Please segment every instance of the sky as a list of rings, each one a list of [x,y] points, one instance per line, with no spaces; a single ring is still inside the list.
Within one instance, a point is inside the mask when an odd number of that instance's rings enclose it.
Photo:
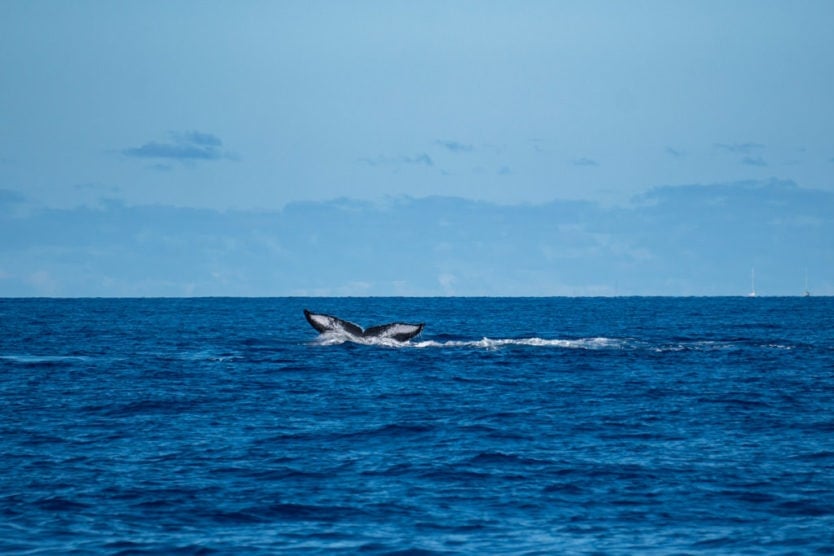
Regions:
[[[735,295],[749,292],[753,268],[761,295],[796,295],[807,287],[816,295],[834,295],[834,33],[834,2],[816,1],[361,2],[27,1],[0,2],[0,296],[311,295]]]

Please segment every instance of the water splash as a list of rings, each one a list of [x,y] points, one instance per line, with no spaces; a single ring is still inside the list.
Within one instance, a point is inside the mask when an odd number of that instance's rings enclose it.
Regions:
[[[484,337],[479,340],[413,340],[404,342],[388,339],[357,337],[342,333],[323,333],[312,344],[326,346],[340,345],[347,343],[400,349],[405,348],[429,349],[434,348],[448,348],[498,350],[504,348],[522,347],[559,349],[598,350],[643,350],[659,353],[690,352],[707,352],[737,350],[749,347],[765,349],[792,350],[795,346],[778,343],[751,346],[743,342],[731,340],[722,341],[708,340],[698,340],[662,342],[625,338],[594,337],[570,339],[531,337],[527,338],[494,338]]]
[[[537,337],[525,338],[489,338],[485,337],[480,340],[452,340],[444,341],[428,340],[401,342],[389,339],[371,338],[361,338],[339,333],[326,333],[321,335],[316,339],[315,344],[324,346],[339,345],[348,342],[365,345],[399,348],[468,348],[494,350],[506,347],[526,347],[549,348],[578,349],[625,349],[628,344],[628,340],[601,337],[574,339],[549,339]]]
[[[553,348],[576,349],[621,349],[627,346],[625,340],[601,337],[574,339],[549,339],[537,337],[525,338],[489,338],[485,337],[480,340],[474,341],[461,341],[455,340],[440,342],[430,340],[414,343],[413,346],[418,348],[447,347],[494,349],[519,346]]]

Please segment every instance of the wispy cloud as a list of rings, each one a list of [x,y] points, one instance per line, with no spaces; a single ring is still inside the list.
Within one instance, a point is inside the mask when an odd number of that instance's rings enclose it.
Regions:
[[[577,158],[571,160],[571,162],[574,166],[583,167],[599,167],[599,161],[589,158],[585,157],[581,157]]]
[[[403,161],[408,164],[412,164],[428,166],[433,166],[433,162],[431,158],[427,154],[423,153],[414,157],[403,157]]]
[[[739,156],[739,163],[749,166],[762,167],[768,166],[766,160],[760,153],[765,149],[765,145],[753,142],[748,142],[744,143],[733,143],[729,144],[721,143],[717,143],[713,146],[718,149],[732,155]]]
[[[733,143],[729,144],[723,143],[716,143],[715,146],[717,148],[733,154],[737,154],[750,155],[760,150],[765,148],[765,145],[753,142],[748,142],[744,143]]]
[[[109,185],[93,182],[86,182],[84,183],[78,183],[73,186],[76,190],[81,191],[91,191],[97,193],[121,193],[121,188],[117,186]]]
[[[539,153],[550,153],[552,150],[552,146],[549,146],[545,140],[541,138],[532,138],[527,140],[528,144],[532,146],[533,150]]]
[[[760,156],[746,156],[741,159],[742,164],[753,166],[763,167],[767,166],[766,161]]]
[[[16,191],[8,189],[0,189],[0,205],[9,205],[14,204],[21,203],[25,201],[25,197],[20,193]]]
[[[455,140],[437,140],[435,143],[440,146],[453,153],[461,153],[472,152],[474,149],[473,145],[469,144],[465,144]]]
[[[381,155],[373,158],[362,158],[358,161],[372,167],[393,166],[409,165],[431,167],[435,165],[432,159],[427,153],[422,153],[415,155],[410,155],[388,156]]]
[[[221,148],[223,144],[220,138],[213,134],[197,131],[190,132],[169,132],[169,141],[151,141],[136,147],[125,148],[120,152],[125,156],[136,158],[162,160],[195,161],[202,161],[217,160],[225,158],[233,158]]]

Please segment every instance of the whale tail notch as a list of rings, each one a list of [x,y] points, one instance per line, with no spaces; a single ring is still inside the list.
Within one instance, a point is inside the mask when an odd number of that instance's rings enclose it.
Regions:
[[[311,312],[305,308],[304,313],[306,319],[314,329],[321,333],[333,332],[346,334],[359,339],[389,339],[401,342],[405,342],[421,333],[425,325],[424,323],[415,324],[403,323],[398,322],[375,326],[364,329],[358,325],[333,316]]]

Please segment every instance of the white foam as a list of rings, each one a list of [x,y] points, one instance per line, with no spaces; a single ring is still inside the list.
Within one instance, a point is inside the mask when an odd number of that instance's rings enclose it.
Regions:
[[[401,342],[389,338],[379,337],[359,337],[338,331],[324,333],[315,339],[315,344],[324,346],[337,345],[349,342],[366,345],[402,348],[407,347],[424,349],[431,348],[465,348],[494,350],[506,347],[523,347],[597,350],[602,349],[624,349],[629,345],[626,340],[601,337],[574,339],[550,339],[537,337],[525,338],[489,338],[485,337],[480,340],[453,340],[440,342],[434,340],[412,341]]]
[[[402,342],[386,337],[367,337],[355,336],[342,331],[329,331],[321,334],[317,337],[314,343],[318,345],[328,346],[335,345],[339,345],[348,342],[365,345],[369,345],[389,347],[400,347],[412,345],[410,342]]]
[[[420,349],[443,348],[460,348],[494,350],[510,347],[593,350],[649,350],[660,353],[691,351],[718,351],[740,349],[743,345],[730,341],[698,340],[673,343],[656,344],[632,338],[593,337],[573,339],[557,339],[536,337],[524,338],[491,338],[485,337],[479,340],[450,340],[446,341],[428,340],[413,340],[402,342],[382,337],[357,337],[344,332],[333,331],[321,334],[314,342],[319,345],[336,345],[350,342],[365,345],[399,348],[416,348]],[[759,346],[767,349],[790,350],[793,346],[776,343]]]
[[[498,349],[504,347],[515,346],[573,349],[619,349],[625,347],[625,342],[621,340],[600,337],[569,340],[565,339],[548,339],[536,337],[507,339],[501,338],[494,339],[486,338],[476,341],[448,341],[444,342],[428,341],[417,342],[411,345],[420,348],[443,347],[455,347],[489,349]]]

